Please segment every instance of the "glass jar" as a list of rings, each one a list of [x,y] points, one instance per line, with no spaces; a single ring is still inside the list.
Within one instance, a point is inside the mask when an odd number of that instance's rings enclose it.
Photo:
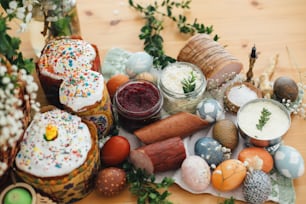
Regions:
[[[30,38],[31,44],[34,51],[37,57],[39,57],[43,48],[47,41],[55,37],[62,36],[81,35],[80,29],[80,25],[78,15],[76,4],[76,0],[66,0],[62,1],[52,0],[44,0],[40,4],[33,7],[32,15],[32,19],[29,24]]]
[[[163,104],[163,97],[156,85],[148,81],[144,80],[130,80],[118,88],[114,96],[113,103],[114,101],[114,112],[118,115],[116,115],[120,126],[126,130],[132,132],[138,129],[156,121],[161,119],[161,111]]]
[[[190,63],[184,62],[176,62],[171,64],[170,64],[163,69],[160,77],[158,83],[158,85],[163,95],[164,99],[164,103],[163,107],[165,111],[169,114],[174,114],[179,112],[184,111],[192,113],[195,113],[197,104],[203,99],[203,94],[206,88],[207,82],[205,77],[201,70],[196,66]],[[195,77],[195,87],[193,91],[185,93],[183,87],[183,83],[182,85],[183,80],[189,80],[192,75]]]

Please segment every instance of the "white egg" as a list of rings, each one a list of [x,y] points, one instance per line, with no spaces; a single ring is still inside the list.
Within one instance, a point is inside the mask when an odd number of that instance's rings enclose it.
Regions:
[[[152,68],[153,64],[153,57],[148,54],[145,52],[137,52],[133,54],[132,54],[126,63],[126,73],[132,78],[136,76],[138,74],[143,72],[147,72]]]
[[[294,148],[290,146],[282,145],[281,145],[274,155],[274,159],[276,168],[280,173],[286,177],[291,178],[297,178],[303,175],[304,173],[304,161],[302,155]]]

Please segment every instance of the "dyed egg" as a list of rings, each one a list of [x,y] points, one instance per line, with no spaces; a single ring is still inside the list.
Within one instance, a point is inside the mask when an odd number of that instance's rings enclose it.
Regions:
[[[296,100],[298,96],[298,92],[299,92],[298,86],[294,80],[288,77],[284,76],[277,78],[273,86],[273,92],[277,100],[278,99],[280,101],[285,100],[289,100],[292,102]]]
[[[268,198],[272,191],[271,179],[270,178],[267,174],[260,170],[253,170],[255,171],[248,172],[243,184],[243,195],[245,199],[248,203],[255,204],[261,204],[265,202]]]
[[[95,181],[95,185],[97,192],[105,196],[113,196],[118,194],[125,188],[126,184],[126,175],[125,171],[119,168],[115,167],[109,167],[105,168],[100,171],[99,172]]]
[[[243,163],[240,161],[235,159],[231,159],[225,161],[218,165],[216,169],[213,171],[211,180],[214,188],[220,191],[229,191],[235,189],[241,185],[244,180],[245,176],[246,176],[247,170]]]
[[[213,138],[218,141],[221,145],[233,150],[238,146],[239,141],[239,137],[237,128],[235,124],[235,123],[228,119],[223,119],[216,122],[213,128]]]
[[[117,74],[113,76],[107,81],[106,85],[109,93],[109,94],[111,98],[114,96],[116,91],[120,86],[128,81],[129,81],[129,77],[127,75],[123,74]]]
[[[135,79],[140,80],[146,80],[151,82],[154,83],[156,82],[156,79],[154,75],[148,72],[143,72],[141,73],[136,75]]]
[[[132,54],[126,63],[126,72],[130,77],[134,77],[138,74],[144,72],[148,72],[151,68],[153,65],[153,57],[148,54],[145,52],[137,52],[133,54]]]
[[[303,158],[299,152],[294,148],[290,146],[282,145],[281,145],[276,152],[274,156],[274,160],[276,168],[280,173],[286,177],[291,178],[296,178],[302,176],[304,173],[304,162]]]
[[[216,166],[221,163],[225,159],[225,155],[224,155],[227,151],[227,149],[222,147],[222,146],[219,142],[214,139],[210,137],[204,137],[202,138],[201,138],[196,141],[194,150],[195,154],[199,156],[205,160],[209,165],[214,165]]]
[[[194,155],[187,157],[183,162],[181,166],[181,173],[182,179],[187,186],[194,191],[200,192],[206,189],[210,183],[211,173],[210,174],[210,169],[208,165],[205,160],[204,161],[201,157]]]
[[[262,170],[263,171],[266,173],[270,172],[272,170],[273,166],[274,163],[273,158],[269,152],[263,148],[255,147],[244,148],[240,153],[239,152],[238,159],[241,161],[246,164],[246,166],[250,169]]]
[[[202,118],[210,123],[213,123],[224,118],[224,112],[223,108],[217,100],[213,99],[204,99],[197,105],[196,110],[196,114]]]

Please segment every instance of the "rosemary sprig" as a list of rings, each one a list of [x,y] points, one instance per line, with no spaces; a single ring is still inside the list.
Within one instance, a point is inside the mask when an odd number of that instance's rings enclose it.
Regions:
[[[144,204],[148,203],[153,204],[171,204],[171,202],[167,199],[170,194],[167,189],[170,186],[175,182],[172,178],[165,177],[161,182],[157,182],[155,181],[155,177],[153,174],[149,174],[145,172],[146,171],[141,169],[137,169],[130,163],[127,162],[123,164],[123,168],[126,172],[127,182],[129,185],[129,189],[132,194],[136,196],[137,196],[137,203],[140,204]],[[166,189],[165,191],[161,191],[160,189]]]
[[[175,59],[165,54],[163,46],[163,38],[160,33],[164,29],[163,22],[163,17],[166,17],[176,23],[178,28],[181,33],[190,34],[192,35],[196,33],[204,33],[211,34],[213,31],[213,26],[206,26],[197,22],[196,18],[193,23],[188,23],[186,17],[181,14],[177,15],[178,16],[173,15],[173,11],[175,8],[185,10],[190,9],[191,0],[183,0],[179,2],[168,0],[158,1],[154,1],[154,3],[145,7],[139,4],[135,4],[133,0],[129,0],[129,5],[137,11],[141,13],[146,21],[144,26],[141,28],[141,32],[139,38],[144,41],[144,50],[149,54],[154,57],[153,63],[156,68],[163,68],[169,64],[176,61]],[[218,35],[214,35],[214,40],[218,40]]]
[[[258,130],[262,130],[263,127],[267,122],[270,118],[268,117],[272,114],[271,113],[268,109],[264,108],[263,108],[261,112],[261,115],[259,119],[258,124],[256,124],[256,126]]]
[[[184,93],[189,93],[195,90],[196,84],[196,75],[195,77],[193,70],[192,72],[191,70],[190,75],[188,78],[184,78],[181,83],[182,83],[183,87],[182,86]]]

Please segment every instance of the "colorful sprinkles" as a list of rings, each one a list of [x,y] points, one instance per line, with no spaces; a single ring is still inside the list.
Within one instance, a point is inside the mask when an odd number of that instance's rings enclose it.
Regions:
[[[84,111],[85,108],[98,102],[102,100],[104,87],[104,77],[99,73],[88,69],[86,70],[76,70],[69,73],[68,77],[66,77],[60,86],[59,92],[60,102],[64,105],[70,108],[75,112]]]
[[[61,176],[69,173],[81,166],[86,161],[87,155],[92,145],[90,132],[86,124],[82,122],[80,117],[68,113],[62,110],[57,109],[36,115],[32,122],[26,131],[23,142],[21,143],[20,150],[17,155],[16,160],[16,164],[18,168],[26,172],[39,177],[50,177]],[[57,137],[51,141],[47,141],[44,137],[46,134],[46,130],[48,126],[57,127]]]
[[[64,38],[62,39],[56,39],[49,41],[47,45],[46,45],[38,62],[38,66],[41,73],[45,75],[49,76],[55,79],[63,79],[71,70],[82,69],[91,69],[93,62],[96,57],[96,52],[93,46],[89,43],[83,40],[77,39]]]

